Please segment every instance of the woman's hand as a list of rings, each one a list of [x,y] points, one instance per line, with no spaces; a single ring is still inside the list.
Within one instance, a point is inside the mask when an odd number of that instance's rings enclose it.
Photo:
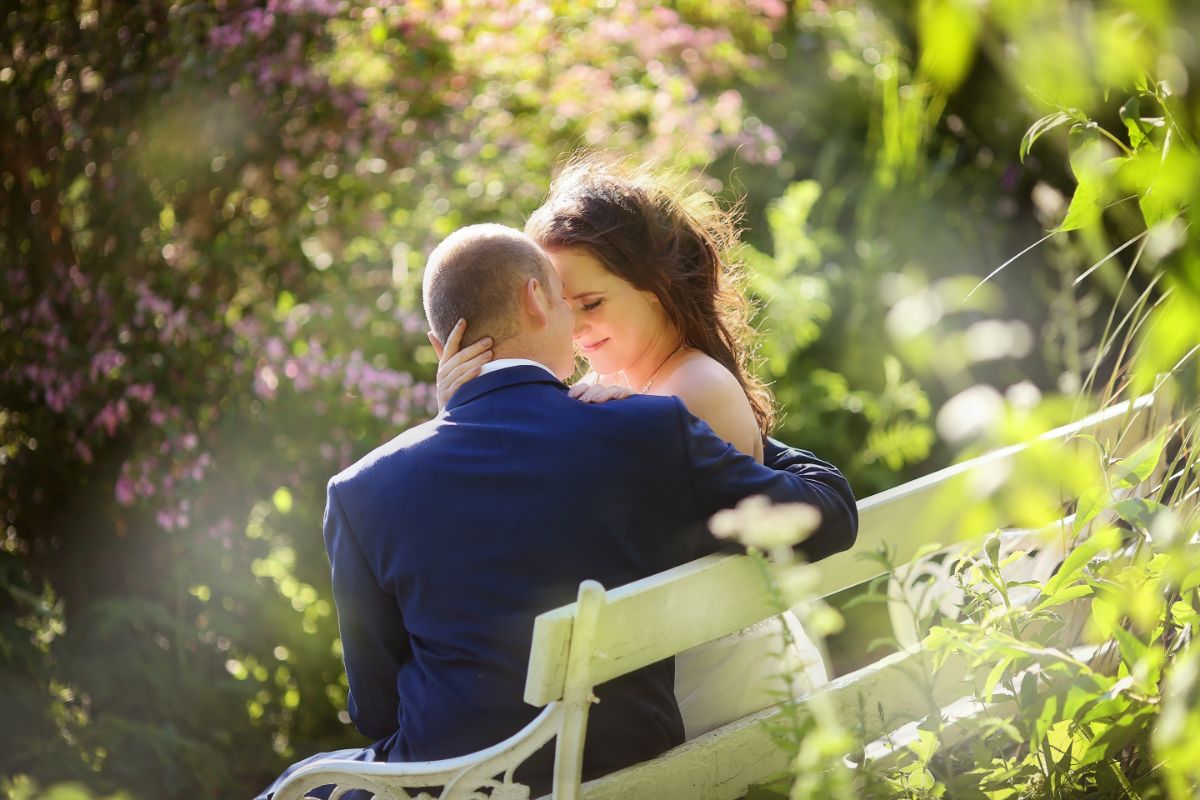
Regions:
[[[569,388],[569,396],[587,403],[603,403],[612,400],[627,398],[632,394],[631,390],[623,386],[586,383],[581,381],[576,383]]]
[[[462,385],[478,376],[483,365],[492,359],[491,342],[491,337],[485,337],[460,350],[461,343],[467,324],[465,320],[459,320],[451,331],[444,346],[430,331],[427,335],[439,359],[436,381],[437,400],[439,408],[444,408],[447,402]]]

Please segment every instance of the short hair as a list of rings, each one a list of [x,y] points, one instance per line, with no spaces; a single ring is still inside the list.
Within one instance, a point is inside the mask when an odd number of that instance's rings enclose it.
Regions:
[[[444,343],[458,319],[467,319],[472,341],[489,334],[496,341],[516,333],[516,314],[522,289],[531,277],[547,286],[548,258],[538,245],[521,231],[497,224],[477,224],[460,229],[443,240],[429,256],[423,278],[423,299],[426,316],[434,335]]]

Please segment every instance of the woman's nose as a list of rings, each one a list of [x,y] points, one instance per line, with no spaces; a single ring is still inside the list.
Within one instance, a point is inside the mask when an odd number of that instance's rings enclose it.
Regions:
[[[585,316],[581,312],[576,312],[574,316],[574,321],[573,338],[580,338],[587,330],[589,326]]]

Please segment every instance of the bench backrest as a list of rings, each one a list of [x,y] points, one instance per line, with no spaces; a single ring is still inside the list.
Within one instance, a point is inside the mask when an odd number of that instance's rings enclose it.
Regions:
[[[703,643],[745,628],[778,613],[758,562],[746,556],[717,554],[606,592],[589,612],[595,614],[589,643],[571,655],[572,633],[580,603],[576,602],[542,614],[536,618],[524,700],[539,707],[562,698],[570,659],[573,654],[591,685],[600,684]],[[963,531],[962,518],[935,501],[958,487],[964,492],[998,484],[989,476],[1008,475],[1031,444],[1023,444],[997,450],[859,501],[860,528],[855,548],[804,568],[815,572],[815,596],[826,597],[886,574],[882,563],[858,555],[888,545],[896,565],[907,565],[932,543],[965,542],[992,531]],[[1165,416],[1161,391],[1157,404],[1153,394],[1111,406],[1076,423],[1040,435],[1037,441],[1071,447],[1094,447],[1079,440],[1082,433],[1097,439],[1117,455],[1129,453],[1152,435]]]

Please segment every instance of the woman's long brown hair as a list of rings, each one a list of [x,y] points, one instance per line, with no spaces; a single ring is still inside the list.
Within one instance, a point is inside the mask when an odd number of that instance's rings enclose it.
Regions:
[[[552,183],[547,201],[529,218],[524,231],[548,250],[580,248],[594,256],[611,272],[640,290],[653,292],[686,345],[707,354],[731,372],[745,391],[761,432],[766,436],[774,420],[774,401],[768,389],[752,370],[750,304],[739,288],[740,268],[725,257],[738,238],[734,218],[705,192],[686,193],[646,168],[631,169],[608,157],[591,154],[573,157]]]

